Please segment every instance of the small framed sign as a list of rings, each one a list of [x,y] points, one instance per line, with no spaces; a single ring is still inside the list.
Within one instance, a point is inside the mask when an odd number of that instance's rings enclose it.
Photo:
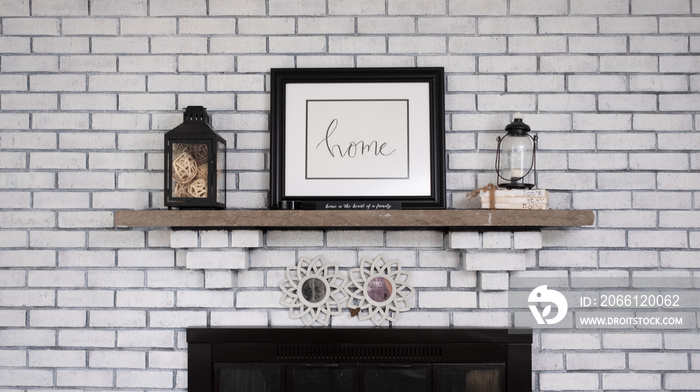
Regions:
[[[319,209],[422,209],[445,208],[444,87],[444,70],[440,68],[353,68],[349,69],[271,69],[271,173],[270,208]]]

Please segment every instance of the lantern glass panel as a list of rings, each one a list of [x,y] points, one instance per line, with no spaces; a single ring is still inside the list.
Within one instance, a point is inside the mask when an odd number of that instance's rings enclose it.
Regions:
[[[217,188],[216,191],[216,199],[217,203],[225,204],[226,178],[225,174],[222,168],[225,167],[225,157],[226,147],[224,143],[220,142],[216,142],[218,146],[216,154],[216,179],[215,183]]]
[[[171,197],[176,198],[185,198],[206,199],[208,196],[208,191],[210,183],[208,175],[208,157],[210,148],[209,143],[195,142],[176,142],[172,144],[173,156],[171,171],[172,178]]]
[[[499,186],[521,188],[532,188],[534,185],[534,177],[533,158],[534,148],[533,139],[527,135],[516,135],[508,134],[502,140],[501,144],[500,171]]]

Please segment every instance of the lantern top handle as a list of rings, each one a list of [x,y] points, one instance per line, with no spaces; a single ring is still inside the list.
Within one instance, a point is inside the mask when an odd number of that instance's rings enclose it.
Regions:
[[[187,106],[183,115],[183,122],[204,122],[207,124],[211,125],[209,116],[205,107],[201,106]]]
[[[522,136],[527,134],[531,130],[529,125],[523,122],[523,117],[522,113],[518,112],[514,116],[513,122],[507,125],[505,129],[509,134],[513,134],[517,136]]]

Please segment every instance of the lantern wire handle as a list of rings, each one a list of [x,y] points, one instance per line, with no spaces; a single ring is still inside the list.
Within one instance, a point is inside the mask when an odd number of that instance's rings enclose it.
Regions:
[[[530,166],[527,172],[522,176],[518,178],[506,178],[501,175],[500,170],[500,161],[501,143],[508,135],[504,136],[503,138],[499,136],[497,138],[497,150],[496,155],[495,170],[497,174],[498,178],[508,181],[512,182],[521,180],[528,176],[535,166],[536,155],[534,152],[537,148],[537,135],[531,135],[527,134],[526,136],[530,137],[533,142],[533,155]]]

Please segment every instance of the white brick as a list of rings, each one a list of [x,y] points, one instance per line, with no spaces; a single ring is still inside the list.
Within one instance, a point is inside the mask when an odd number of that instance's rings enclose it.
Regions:
[[[567,75],[567,82],[568,90],[574,92],[607,91],[626,91],[627,87],[627,79],[625,76],[615,75]]]
[[[603,335],[603,349],[623,349],[627,350],[650,349],[654,349],[658,350],[662,348],[662,334],[647,334],[637,333],[633,334],[625,333],[607,333]]]
[[[529,37],[514,37],[509,37],[508,42],[508,53],[562,53],[567,51],[567,42],[566,37],[551,36]]]
[[[570,16],[562,17],[543,17],[539,17],[539,34],[593,34],[597,32],[596,19],[595,17],[574,17]]]
[[[535,72],[537,67],[537,58],[534,56],[480,56],[478,62],[479,71],[482,73],[526,73]]]
[[[486,291],[501,290],[508,290],[509,286],[509,273],[505,272],[480,272],[479,275],[479,288]]]
[[[101,347],[105,348],[110,347],[114,347],[115,343],[115,332],[113,331],[92,330],[78,329],[72,329],[68,330],[60,330],[58,334],[58,345],[66,347]]]
[[[268,325],[268,321],[267,311],[251,311],[234,310],[230,311],[211,311],[211,326],[264,326]]]
[[[281,296],[279,289],[272,291],[262,291],[258,290],[252,291],[238,291],[236,295],[236,308],[282,308],[283,306],[279,303]]]
[[[150,319],[149,326],[156,328],[182,328],[194,326],[202,326],[206,325],[207,313],[204,311],[150,311]],[[228,294],[232,297],[232,294]]]
[[[151,349],[156,348],[172,348],[174,341],[174,335],[172,331],[162,330],[123,330],[118,332],[117,341],[117,347],[139,347]]]
[[[477,297],[476,292],[468,291],[451,291],[449,296],[445,296],[445,292],[435,291],[430,291],[422,290],[419,294],[419,299],[418,303],[420,308],[437,309],[449,309],[472,308],[477,308]]]
[[[84,16],[88,15],[88,9],[87,0],[63,0],[59,2],[48,0],[38,0],[32,3],[32,15],[41,16],[62,16],[77,15]]]
[[[43,387],[52,387],[54,378],[52,370],[15,369],[0,369],[0,385],[6,386],[16,386],[20,387],[24,386]]]
[[[591,333],[549,333],[541,335],[541,345],[543,350],[597,350],[601,348],[600,335]]]
[[[108,290],[60,290],[58,294],[56,302],[59,307],[94,307],[109,308],[114,307],[114,291]]]
[[[572,0],[571,5],[571,14],[591,14],[595,15],[604,14],[628,14],[628,0]]]
[[[263,232],[259,230],[231,230],[231,242],[230,246],[236,248],[258,248],[263,246]]]
[[[452,231],[448,233],[448,243],[450,248],[455,249],[477,249],[481,248],[481,240],[479,232],[469,231]]]
[[[117,327],[138,328],[146,327],[146,311],[118,310],[91,310],[89,313],[90,316],[89,327],[108,327],[113,328]]]
[[[643,390],[659,390],[661,387],[661,374],[629,373],[622,374],[608,373],[604,373],[602,376],[602,385],[603,389]]]
[[[600,34],[633,34],[656,33],[658,29],[657,17],[632,17],[626,16],[624,17],[601,17],[599,22],[600,24]]]
[[[522,251],[505,252],[501,251],[477,251],[467,250],[464,254],[464,262],[466,271],[503,271],[524,270],[529,264],[531,259],[534,258],[534,254]]]
[[[600,211],[598,214],[598,223],[599,227],[619,227],[634,228],[655,227],[657,222],[656,213],[653,211]]]
[[[513,249],[538,249],[542,248],[542,235],[540,231],[521,231],[513,233]]]
[[[509,232],[488,231],[482,233],[482,249],[511,249],[511,233]]]
[[[159,291],[136,290],[132,291],[118,291],[116,297],[116,307],[143,308],[172,308],[175,304],[175,297],[173,292],[167,291]]]
[[[55,346],[55,332],[51,330],[37,329],[4,329],[0,331],[0,347],[17,347],[26,346],[28,347]]]
[[[540,71],[548,73],[550,72],[563,73],[577,73],[594,72],[598,70],[598,58],[594,56],[578,55],[559,56],[553,55],[545,55],[540,57]]]
[[[543,267],[553,267],[594,268],[597,266],[597,257],[595,251],[553,250],[540,250],[538,266]]]
[[[546,391],[551,390],[555,391],[570,390],[576,389],[577,390],[598,390],[599,386],[598,374],[592,373],[584,373],[569,372],[565,373],[541,373],[539,377],[539,384],[541,389]]]
[[[560,92],[564,91],[564,75],[509,75],[507,79],[507,88],[509,92],[531,92],[535,91],[550,92]]]
[[[514,15],[559,15],[566,14],[568,6],[567,1],[561,0],[548,0],[532,3],[525,0],[510,0],[510,13]]]
[[[242,269],[247,267],[247,255],[245,251],[239,250],[231,250],[225,251],[221,250],[215,251],[191,250],[186,253],[186,264],[188,269]]]
[[[408,247],[408,246],[417,248],[430,247],[442,247],[444,243],[444,236],[442,232],[434,231],[391,231],[386,233],[386,242],[388,247]]]
[[[645,370],[649,371],[678,370],[688,370],[688,359],[686,354],[674,353],[629,353],[629,366],[630,370]]]
[[[652,0],[631,0],[631,13],[634,14],[687,14],[690,10],[688,2],[683,0],[668,0],[661,4]]]
[[[566,355],[566,367],[567,371],[574,370],[626,370],[626,359],[624,353],[570,353]]]
[[[209,307],[228,308],[233,307],[233,293],[229,291],[178,291],[176,299],[177,307]]]
[[[654,56],[629,55],[627,56],[601,56],[600,61],[600,72],[619,72],[640,73],[644,72],[653,73],[658,71],[658,59]]]
[[[146,357],[144,352],[114,351],[99,351],[95,350],[90,352],[89,363],[89,368],[129,368],[144,369],[146,366]]]
[[[225,270],[206,270],[205,273],[205,287],[209,289],[228,288],[232,288],[234,280],[233,275],[233,271]]]
[[[666,389],[671,390],[681,390],[685,389],[692,390],[693,388],[697,388],[697,386],[700,382],[700,377],[695,373],[668,373],[666,376],[664,385]]]

